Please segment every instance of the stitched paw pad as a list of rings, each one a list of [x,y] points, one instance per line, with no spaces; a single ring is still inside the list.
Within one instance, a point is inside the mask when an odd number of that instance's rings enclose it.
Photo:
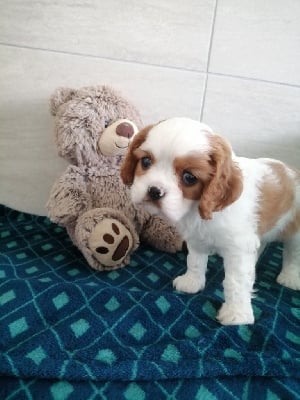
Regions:
[[[103,220],[95,226],[89,238],[88,243],[89,247],[92,251],[96,259],[103,265],[109,267],[121,265],[124,260],[132,248],[133,242],[132,236],[128,229],[121,223],[117,220],[112,218],[108,218]]]

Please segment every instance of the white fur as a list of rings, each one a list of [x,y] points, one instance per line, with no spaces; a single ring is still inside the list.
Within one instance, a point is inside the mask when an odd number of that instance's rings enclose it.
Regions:
[[[209,151],[209,144],[207,132],[212,133],[211,129],[205,125],[198,122],[183,118],[175,118],[163,122],[151,129],[141,148],[154,154],[155,162],[145,174],[135,177],[131,190],[133,202],[143,204],[151,213],[160,212],[176,224],[179,230],[186,241],[189,251],[187,259],[187,273],[174,279],[174,287],[178,290],[190,293],[194,293],[204,288],[208,254],[217,253],[223,257],[225,270],[224,291],[225,302],[219,311],[218,318],[222,324],[249,324],[255,322],[251,302],[251,297],[255,276],[255,265],[261,250],[267,242],[274,240],[294,217],[296,208],[300,206],[300,186],[297,182],[295,206],[279,219],[275,227],[260,238],[257,232],[257,218],[256,213],[259,200],[259,186],[265,180],[273,180],[276,185],[276,179],[268,163],[269,159],[249,159],[232,155],[234,160],[242,172],[243,178],[243,190],[241,196],[233,203],[220,212],[214,212],[211,220],[202,220],[198,211],[198,201],[191,200],[184,198],[173,168],[174,157],[189,155],[196,151],[205,153]],[[278,282],[294,289],[300,289],[300,233],[296,233],[287,241],[282,271],[278,278]],[[158,186],[166,195],[161,199],[159,209],[154,202],[147,201],[147,191],[150,186]],[[288,174],[295,176],[291,169]]]

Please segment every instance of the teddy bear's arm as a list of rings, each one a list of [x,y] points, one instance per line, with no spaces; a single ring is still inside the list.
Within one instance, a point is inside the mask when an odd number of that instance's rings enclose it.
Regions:
[[[151,245],[160,250],[169,252],[174,253],[182,250],[183,246],[183,241],[181,237],[173,225],[171,225],[165,220],[160,217],[155,215],[156,216],[150,216],[148,221],[144,226],[141,235],[141,239]]]
[[[84,179],[84,173],[77,166],[69,166],[66,171],[56,182],[52,188],[48,202],[46,206],[48,211],[49,218],[54,222],[64,226],[76,221],[79,216],[90,207],[90,203],[91,201],[90,196],[86,191],[86,187]]]

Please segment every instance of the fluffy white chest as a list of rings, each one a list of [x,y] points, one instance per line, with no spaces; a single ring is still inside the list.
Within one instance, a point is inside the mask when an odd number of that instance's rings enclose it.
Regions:
[[[218,253],[219,255],[223,256],[227,249],[237,246],[238,247],[243,247],[246,240],[248,240],[247,233],[244,231],[243,224],[238,222],[238,218],[236,221],[232,221],[232,216],[230,217],[229,213],[215,213],[215,214],[212,220],[202,220],[199,215],[196,209],[189,213],[178,223],[177,227],[183,237],[187,241],[188,246],[196,250],[210,254]],[[255,243],[255,247],[259,246]]]

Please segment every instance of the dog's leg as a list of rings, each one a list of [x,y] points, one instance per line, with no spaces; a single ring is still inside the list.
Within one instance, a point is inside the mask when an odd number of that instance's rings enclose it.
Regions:
[[[174,279],[173,284],[176,290],[188,293],[195,293],[201,290],[205,287],[205,276],[207,268],[208,256],[207,254],[200,253],[192,249],[188,246],[189,252],[187,258],[187,270],[185,274],[178,277]]]
[[[224,289],[224,295],[225,301],[218,313],[217,319],[224,325],[231,325],[250,324],[254,323],[254,316],[251,304],[251,299],[255,276],[255,266],[257,258],[257,252],[251,253],[243,253],[225,256],[224,258],[225,278],[223,283]]]
[[[297,233],[285,241],[284,245],[283,256],[283,267],[280,273],[277,278],[277,282],[289,288],[296,290],[300,290],[300,232]]]

